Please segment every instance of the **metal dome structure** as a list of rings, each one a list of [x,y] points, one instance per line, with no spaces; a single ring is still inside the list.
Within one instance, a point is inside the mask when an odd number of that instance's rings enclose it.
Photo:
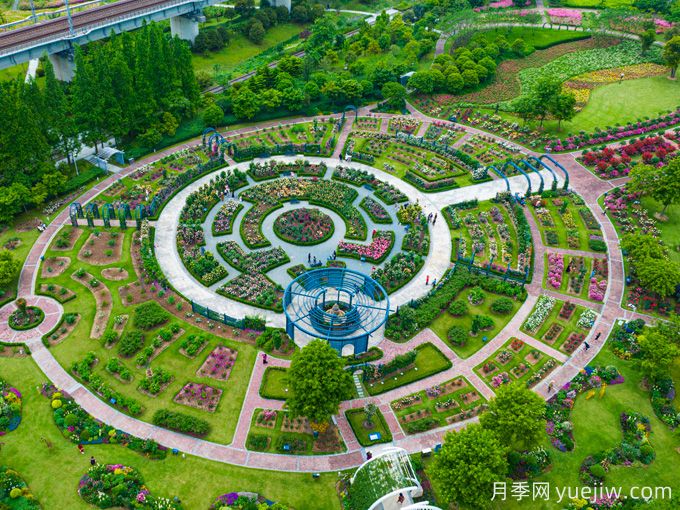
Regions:
[[[323,268],[304,273],[292,281],[284,292],[283,305],[286,318],[286,332],[294,340],[296,330],[315,338],[326,339],[340,354],[345,345],[353,345],[355,354],[367,351],[369,336],[385,324],[389,313],[389,299],[386,290],[376,281],[366,274],[351,270],[339,268]]]

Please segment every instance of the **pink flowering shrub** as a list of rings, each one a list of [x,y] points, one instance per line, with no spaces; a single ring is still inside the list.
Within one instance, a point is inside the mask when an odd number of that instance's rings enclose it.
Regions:
[[[564,268],[564,259],[562,254],[548,254],[548,264],[549,262],[547,281],[550,285],[556,289],[560,288],[562,283],[562,279]]]

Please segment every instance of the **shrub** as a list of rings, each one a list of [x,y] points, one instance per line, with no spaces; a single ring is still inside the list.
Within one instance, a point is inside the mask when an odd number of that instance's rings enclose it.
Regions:
[[[593,464],[589,469],[591,474],[596,478],[601,479],[605,478],[605,470],[602,465],[598,464]]]
[[[166,322],[169,318],[169,315],[157,302],[151,301],[138,306],[135,310],[134,315],[134,326],[143,329],[151,329]]]
[[[589,246],[591,250],[598,252],[605,252],[607,251],[607,247],[606,243],[602,240],[598,239],[590,239],[589,242]]]
[[[208,422],[202,419],[181,413],[171,411],[164,409],[160,409],[154,413],[152,421],[155,425],[196,436],[201,437],[207,435],[210,431],[210,426]]]
[[[496,313],[504,315],[510,313],[513,309],[513,301],[509,298],[505,297],[501,297],[493,302],[491,306],[491,310]]]
[[[450,314],[456,316],[462,316],[467,314],[468,310],[468,304],[461,300],[457,300],[452,302],[448,309]]]
[[[453,345],[460,346],[464,345],[468,337],[468,331],[464,328],[460,326],[454,325],[449,329],[448,334],[448,339]]]
[[[249,434],[247,441],[247,447],[252,450],[263,451],[267,448],[269,440],[269,436],[262,434]]]
[[[119,337],[117,333],[115,331],[109,330],[107,331],[106,331],[102,337],[103,342],[107,346],[112,344],[118,341]]]
[[[119,344],[118,351],[122,356],[130,357],[140,350],[144,344],[144,336],[142,332],[138,331],[131,331],[124,334],[121,339]]]
[[[479,331],[492,328],[494,325],[493,319],[487,316],[483,315],[474,315],[472,323],[471,330],[473,334],[477,334]]]

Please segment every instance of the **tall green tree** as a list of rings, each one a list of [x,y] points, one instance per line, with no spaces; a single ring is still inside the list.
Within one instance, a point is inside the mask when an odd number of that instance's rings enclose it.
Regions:
[[[680,350],[676,344],[669,342],[667,338],[656,330],[648,330],[638,337],[638,342],[640,346],[641,352],[640,366],[644,373],[648,377],[653,381],[660,378],[669,376],[671,366],[680,354]]]
[[[288,374],[288,380],[293,396],[286,401],[291,413],[295,416],[303,416],[318,424],[327,423],[333,415],[338,412],[339,404],[344,400],[351,398],[353,390],[353,384],[351,375],[345,368],[344,360],[337,353],[325,340],[314,340],[294,355]]]
[[[0,253],[0,287],[4,287],[10,284],[14,279],[21,265],[19,261],[15,259],[11,252],[7,250],[2,250]]]
[[[660,167],[652,165],[638,165],[634,166],[630,173],[630,181],[627,185],[628,189],[646,194],[650,196],[659,202],[664,206],[662,212],[664,215],[670,205],[680,202],[680,158],[673,158],[665,165]]]
[[[449,503],[456,503],[467,508],[490,508],[494,482],[504,482],[508,467],[506,458],[507,448],[501,444],[495,433],[475,423],[458,432],[451,432],[447,434],[441,450],[435,457],[432,465],[428,472],[440,495]]]
[[[545,429],[545,400],[522,384],[517,383],[501,386],[496,392],[496,397],[490,400],[488,410],[480,416],[480,422],[483,427],[495,433],[502,444],[514,450],[529,450],[536,446],[542,437]]]
[[[675,36],[665,43],[663,51],[663,57],[665,61],[671,72],[670,75],[671,78],[675,78],[677,69],[680,64],[680,36]]]

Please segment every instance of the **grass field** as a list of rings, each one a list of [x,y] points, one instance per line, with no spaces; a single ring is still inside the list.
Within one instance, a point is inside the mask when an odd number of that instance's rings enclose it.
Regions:
[[[275,26],[267,30],[263,42],[258,45],[253,43],[240,33],[235,35],[229,42],[225,48],[218,52],[209,53],[205,56],[193,54],[192,56],[193,66],[195,71],[203,71],[213,74],[217,65],[220,73],[228,73],[249,58],[253,57],[273,46],[294,36],[304,30],[304,25],[299,25],[290,23]]]
[[[261,397],[272,399],[285,400],[293,395],[289,390],[287,380],[287,373],[288,369],[280,367],[267,367],[263,376],[262,383],[259,392]]]
[[[537,49],[542,49],[565,42],[587,38],[590,36],[581,32],[524,27],[512,27],[508,28],[497,28],[480,32],[490,42],[494,41],[497,36],[502,35],[511,43],[515,40],[519,38],[523,39],[527,45],[531,46]]]
[[[71,510],[87,510],[93,507],[85,503],[77,494],[78,481],[89,467],[89,456],[93,454],[98,462],[111,464],[120,463],[138,468],[152,493],[168,497],[178,496],[186,509],[207,509],[213,499],[223,493],[235,491],[253,491],[300,510],[330,510],[341,509],[334,489],[337,473],[323,474],[316,480],[307,473],[294,474],[242,468],[202,459],[189,455],[168,456],[165,460],[158,461],[150,460],[126,448],[115,445],[85,446],[85,455],[80,455],[75,445],[63,437],[54,423],[49,401],[40,395],[37,387],[47,379],[30,358],[12,359],[0,357],[0,373],[21,391],[24,397],[22,421],[18,429],[2,437],[2,463],[18,470],[45,509],[67,508]],[[47,448],[41,438],[50,442],[53,447]]]
[[[557,130],[557,122],[551,120],[544,122],[544,130],[549,133],[564,135],[581,131],[591,132],[598,128],[623,124],[647,117],[652,118],[665,113],[680,106],[680,80],[671,81],[665,75],[635,80],[629,80],[598,87],[593,90],[586,106],[569,122],[562,122],[561,130]],[[502,114],[506,119],[523,124],[520,119],[510,114]]]
[[[609,8],[607,9],[626,8],[631,7],[634,2],[630,0],[565,0],[559,3],[561,6],[573,8],[602,9]]]
[[[661,238],[669,248],[669,255],[671,259],[680,262],[680,205],[671,205],[666,209],[665,214],[669,221],[663,222],[658,221],[656,225],[661,232]],[[651,217],[655,214],[663,210],[663,205],[656,201],[650,197],[643,197],[641,201],[644,207],[648,210]]]

